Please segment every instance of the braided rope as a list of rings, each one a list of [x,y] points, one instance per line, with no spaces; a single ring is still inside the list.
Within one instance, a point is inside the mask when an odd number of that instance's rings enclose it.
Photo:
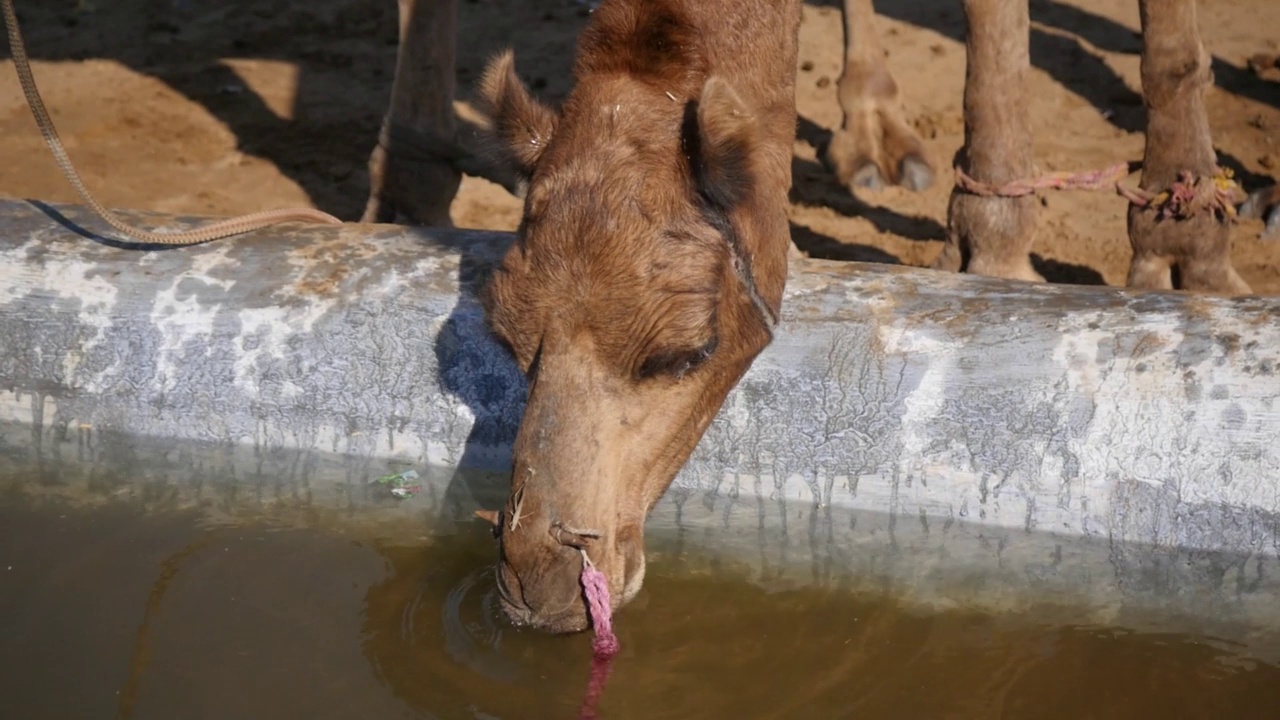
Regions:
[[[1245,195],[1229,168],[1216,167],[1212,176],[1197,176],[1188,170],[1180,172],[1177,180],[1169,189],[1158,192],[1126,187],[1119,182],[1129,173],[1127,163],[1119,163],[1105,169],[1079,172],[1055,172],[1028,179],[1021,179],[999,184],[978,181],[957,166],[955,170],[957,187],[967,192],[984,197],[1020,197],[1032,194],[1039,190],[1087,190],[1092,191],[1112,189],[1135,206],[1157,210],[1159,219],[1186,219],[1200,212],[1209,212],[1220,218],[1237,218],[1236,205],[1244,201]]]
[[[1032,179],[1022,179],[1000,184],[990,184],[974,179],[958,166],[955,169],[957,185],[968,192],[985,197],[1019,197],[1031,194],[1040,189],[1085,190],[1095,190],[1109,188],[1128,174],[1128,163],[1119,163],[1108,168],[1100,170],[1082,172],[1058,172],[1046,174]]]
[[[611,603],[606,577],[594,566],[585,549],[579,548],[583,561],[581,578],[595,636],[592,643],[593,657],[588,689],[579,714],[580,720],[590,720],[596,718],[596,710],[610,671],[611,661],[621,647],[613,632]]]
[[[610,596],[606,577],[594,565],[584,549],[580,549],[583,560],[583,569],[581,575],[585,596],[588,603],[595,635],[593,642],[593,651],[597,657],[610,657],[617,653],[620,646],[612,628],[612,614]]]
[[[1155,193],[1138,189],[1130,189],[1117,184],[1116,192],[1137,206],[1157,209],[1159,219],[1186,219],[1200,212],[1208,212],[1221,219],[1233,219],[1237,217],[1237,205],[1247,198],[1243,190],[1235,180],[1233,170],[1216,166],[1214,175],[1197,177],[1191,171],[1181,171],[1176,182],[1167,190]]]

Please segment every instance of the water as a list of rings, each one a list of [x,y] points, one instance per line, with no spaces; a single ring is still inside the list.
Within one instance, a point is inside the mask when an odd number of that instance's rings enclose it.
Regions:
[[[590,636],[553,637],[509,627],[499,618],[492,576],[494,542],[481,523],[460,523],[417,542],[392,544],[360,532],[211,521],[210,513],[187,510],[141,513],[133,505],[105,502],[92,509],[34,495],[10,494],[0,507],[0,718],[575,718],[589,674]],[[912,611],[883,596],[804,588],[767,592],[734,571],[655,539],[645,591],[615,618],[622,647],[600,705],[601,718],[619,718],[1271,718],[1280,706],[1280,667],[1242,645],[1199,636],[1063,624],[1054,610],[1016,615]]]

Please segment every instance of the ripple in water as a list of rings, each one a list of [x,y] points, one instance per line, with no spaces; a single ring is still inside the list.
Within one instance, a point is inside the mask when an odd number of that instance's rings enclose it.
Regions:
[[[364,650],[381,682],[406,703],[432,717],[526,718],[534,707],[558,716],[573,717],[548,707],[576,708],[584,691],[590,660],[590,635],[552,636],[511,626],[501,612],[495,576],[495,551],[491,542],[466,542],[470,539],[453,536],[429,548],[380,548],[390,567],[387,579],[369,589],[365,603]]]
[[[457,662],[492,680],[503,682],[513,682],[521,671],[516,663],[502,654],[503,622],[494,575],[495,566],[488,566],[467,575],[448,592],[440,613],[440,622],[444,633],[446,650]],[[426,591],[426,587],[411,606],[406,608],[405,640],[413,643],[412,633],[414,609],[420,606]]]

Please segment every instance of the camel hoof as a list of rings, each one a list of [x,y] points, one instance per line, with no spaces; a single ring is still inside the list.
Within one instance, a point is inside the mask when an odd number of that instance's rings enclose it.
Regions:
[[[1239,207],[1237,212],[1239,217],[1244,218],[1262,218],[1265,210],[1263,203],[1265,195],[1269,194],[1269,188],[1261,190],[1256,190],[1248,195],[1247,199]]]
[[[1237,213],[1240,218],[1259,219],[1264,220],[1264,228],[1260,237],[1266,239],[1280,239],[1280,185],[1274,185],[1253,191],[1239,207]]]
[[[885,185],[885,181],[878,167],[873,163],[866,163],[859,168],[852,176],[849,181],[850,188],[859,188],[877,191],[882,190]]]
[[[934,176],[933,170],[923,158],[915,154],[910,154],[903,158],[900,164],[900,185],[912,191],[919,192],[926,190],[932,185]]]

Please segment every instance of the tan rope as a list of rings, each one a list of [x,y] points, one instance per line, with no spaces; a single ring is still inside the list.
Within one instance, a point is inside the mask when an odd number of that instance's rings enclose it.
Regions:
[[[114,229],[137,240],[166,245],[194,245],[249,232],[289,221],[297,221],[341,225],[342,221],[331,215],[312,208],[292,208],[258,212],[215,222],[191,230],[161,233],[146,230],[129,225],[97,201],[90,193],[71,163],[38,92],[20,32],[13,0],[0,0],[2,6],[14,63],[24,94],[42,135],[63,173],[85,203]]]

